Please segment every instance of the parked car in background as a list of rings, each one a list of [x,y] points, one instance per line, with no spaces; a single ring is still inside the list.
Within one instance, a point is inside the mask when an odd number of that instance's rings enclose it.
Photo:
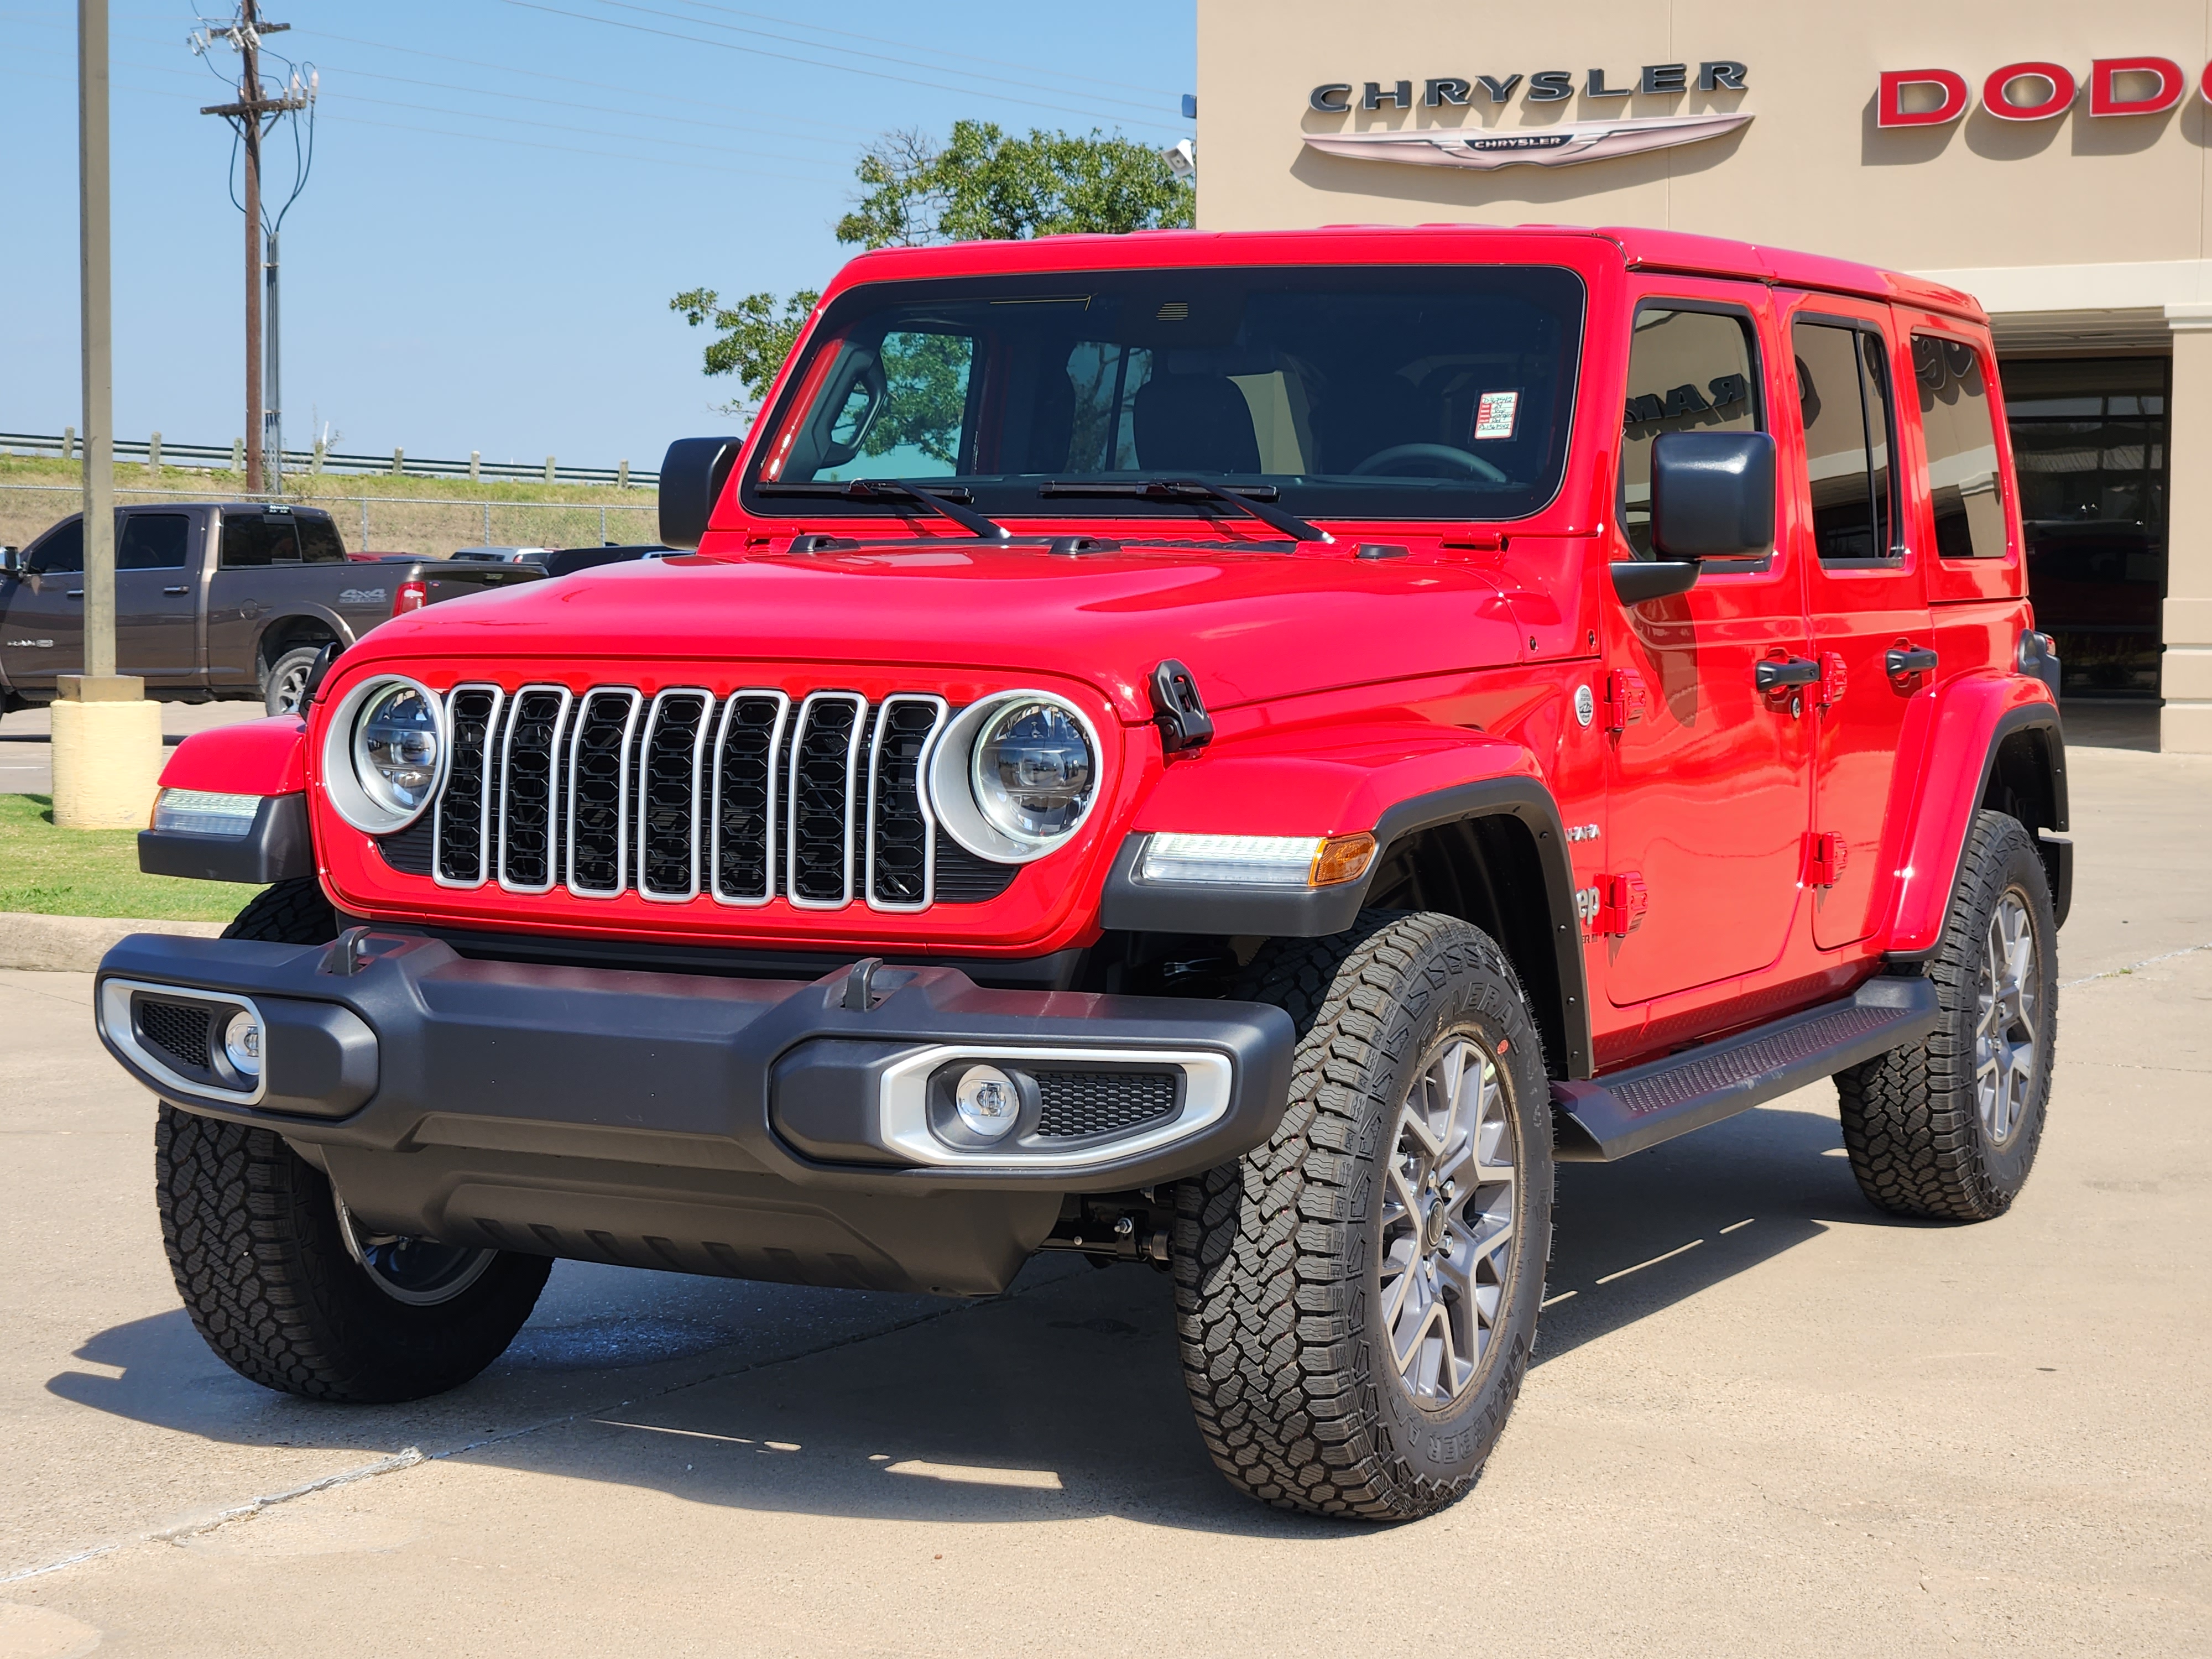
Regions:
[[[449,557],[449,562],[466,563],[511,563],[542,565],[555,550],[542,546],[483,546],[457,549]]]
[[[180,702],[260,697],[271,714],[295,708],[316,658],[326,645],[344,648],[385,619],[422,605],[543,576],[534,566],[453,566],[403,555],[365,564],[349,560],[331,515],[319,509],[247,503],[164,503],[116,509],[116,623],[118,672],[144,678],[149,696]],[[54,696],[58,676],[82,672],[83,543],[81,513],[63,520],[21,551],[0,555],[0,696],[9,708],[43,703]]]

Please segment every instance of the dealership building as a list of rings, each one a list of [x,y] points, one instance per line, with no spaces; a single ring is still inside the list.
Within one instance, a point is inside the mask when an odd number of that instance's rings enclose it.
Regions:
[[[1918,273],[1975,295],[1991,315],[2013,440],[2038,623],[2060,639],[2068,704],[2134,708],[2166,750],[2212,753],[2212,265],[2205,240],[2212,194],[2212,17],[2205,1],[2143,0],[2112,9],[2031,0],[1753,8],[1702,0],[1592,0],[1573,8],[1396,3],[1349,8],[1309,0],[1200,0],[1200,227],[1212,229],[1446,222],[1651,226],[1825,253]]]

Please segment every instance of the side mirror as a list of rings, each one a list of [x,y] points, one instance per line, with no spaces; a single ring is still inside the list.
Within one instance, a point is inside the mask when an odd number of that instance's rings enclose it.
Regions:
[[[671,547],[696,550],[705,533],[712,514],[741,449],[742,439],[732,436],[678,439],[670,445],[660,469],[658,494],[659,539]]]
[[[23,574],[21,550],[14,546],[0,546],[0,575],[9,576],[19,576]]]
[[[1772,436],[1760,432],[1677,431],[1660,434],[1653,442],[1651,458],[1651,526],[1654,549],[1664,558],[1679,560],[1758,556],[1771,550],[1774,532],[1775,457]]]

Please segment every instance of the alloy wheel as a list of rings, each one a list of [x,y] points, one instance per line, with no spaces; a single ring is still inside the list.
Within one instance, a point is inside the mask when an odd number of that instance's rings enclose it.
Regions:
[[[341,1200],[337,1206],[341,1234],[349,1253],[380,1291],[397,1302],[416,1306],[434,1306],[460,1296],[488,1270],[498,1254],[493,1250],[452,1245],[429,1239],[372,1231],[358,1221]]]
[[[1465,1032],[1444,1034],[1426,1055],[1399,1115],[1383,1204],[1380,1279],[1384,1317],[1395,1362],[1414,1399],[1433,1410],[1449,1407],[1472,1386],[1496,1337],[1516,1250],[1516,1133],[1514,1115],[1494,1057]]]
[[[2037,996],[2041,967],[2033,916],[2024,896],[2016,889],[2008,889],[1999,898],[1989,927],[1979,985],[1975,1043],[1977,1109],[1989,1145],[2000,1148],[2009,1142],[2022,1123],[2035,1079],[2041,1014]]]
[[[277,714],[295,714],[300,711],[310,669],[305,665],[286,670],[277,678],[274,688]]]

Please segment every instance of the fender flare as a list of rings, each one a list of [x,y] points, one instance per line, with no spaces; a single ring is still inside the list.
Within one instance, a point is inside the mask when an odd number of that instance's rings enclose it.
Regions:
[[[1973,817],[1987,793],[2002,749],[2008,738],[2030,731],[2044,733],[2042,765],[2056,822],[2047,827],[2061,839],[2038,839],[2051,881],[2055,911],[2062,923],[2071,902],[2072,844],[2063,838],[2070,820],[2061,712],[2041,681],[2015,677],[1992,677],[1958,682],[1939,712],[1920,770],[1915,819],[1900,860],[1888,929],[1887,958],[1896,963],[1925,963],[1937,951]]]
[[[308,620],[326,627],[338,641],[342,651],[356,644],[357,637],[350,625],[336,611],[314,602],[295,602],[285,609],[259,618],[253,639],[253,660],[258,671],[263,665],[263,647],[270,631],[283,624],[294,620]]]
[[[1340,747],[1329,759],[1227,751],[1172,767],[1150,797],[1112,862],[1101,894],[1099,921],[1107,930],[1289,938],[1322,938],[1352,927],[1395,843],[1422,830],[1480,817],[1511,817],[1526,830],[1540,868],[1551,961],[1522,960],[1523,972],[1548,981],[1525,987],[1559,1043],[1556,1061],[1570,1078],[1589,1077],[1594,1066],[1587,974],[1562,815],[1526,749],[1504,739],[1430,728],[1410,733],[1401,727],[1365,753]],[[1316,835],[1373,832],[1378,854],[1359,880],[1323,889],[1164,886],[1137,881],[1136,872],[1150,834],[1171,828],[1198,832]]]

